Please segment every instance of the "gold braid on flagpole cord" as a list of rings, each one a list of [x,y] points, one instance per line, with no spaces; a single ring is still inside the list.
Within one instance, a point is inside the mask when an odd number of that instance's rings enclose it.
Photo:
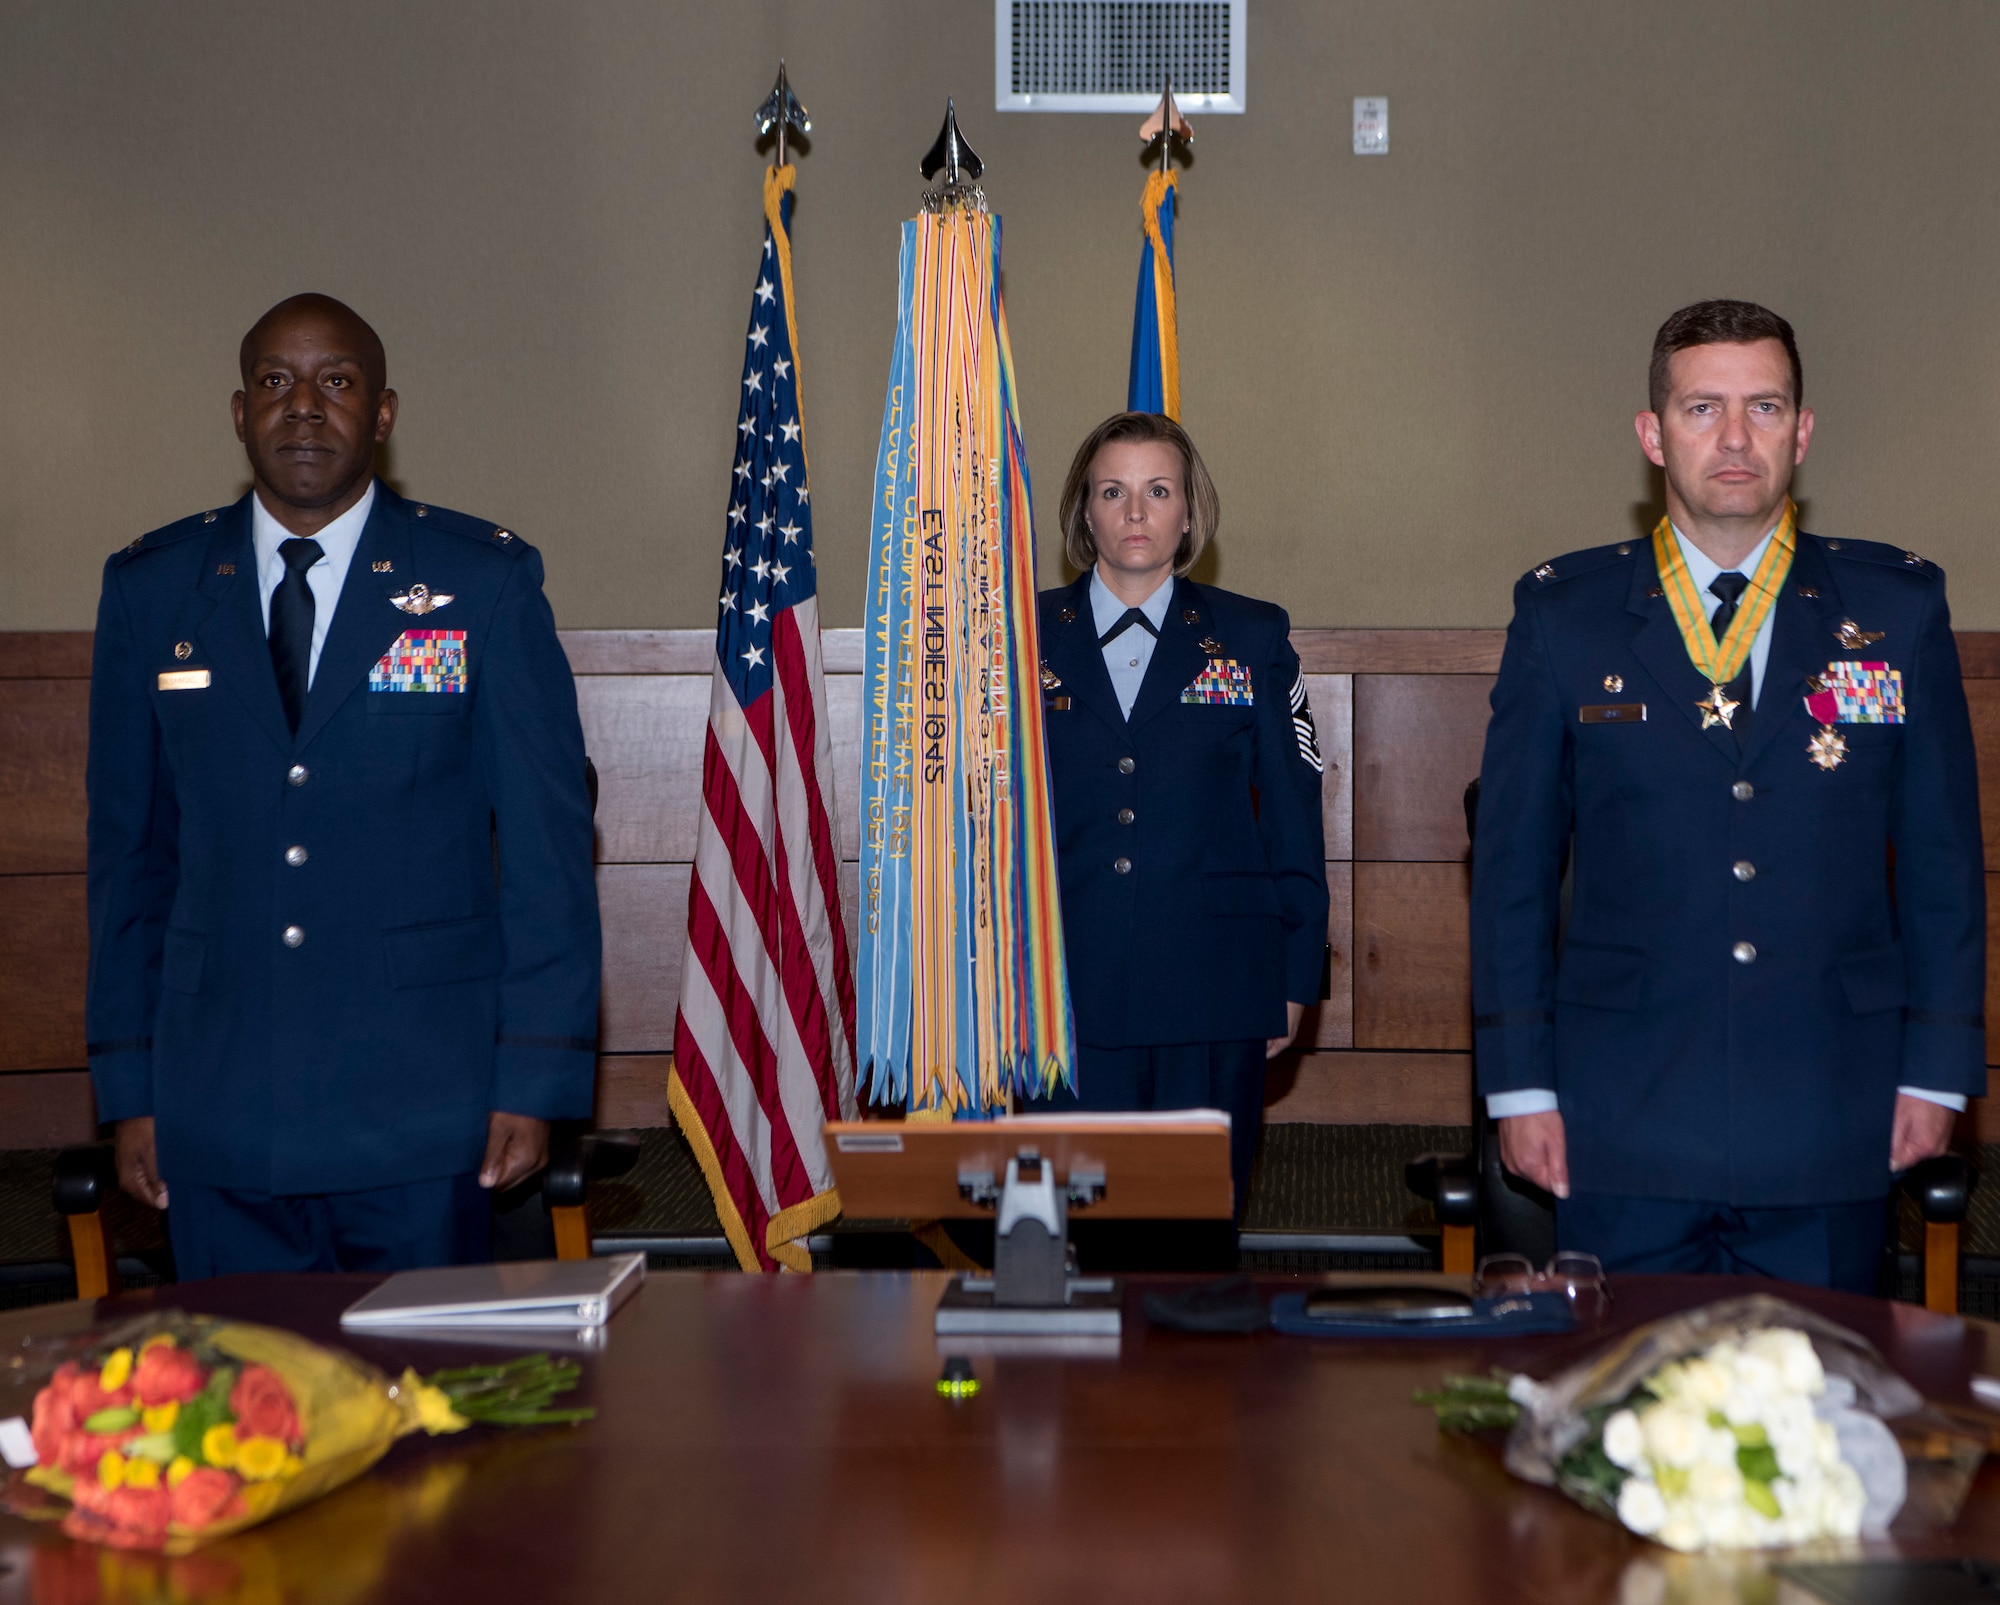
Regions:
[[[764,214],[774,242],[781,282],[795,387],[798,392],[801,416],[803,412],[803,392],[789,233],[783,220],[781,196],[794,190],[797,169],[792,164],[767,168],[764,183]],[[809,466],[803,429],[799,441],[802,479],[809,479]]]

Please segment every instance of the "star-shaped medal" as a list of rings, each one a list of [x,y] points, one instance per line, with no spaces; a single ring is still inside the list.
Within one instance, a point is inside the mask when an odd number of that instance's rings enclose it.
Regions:
[[[1697,701],[1696,706],[1702,715],[1702,728],[1706,730],[1718,724],[1727,729],[1733,729],[1732,718],[1740,703],[1729,698],[1724,687],[1718,684],[1712,686],[1709,695]]]
[[[1843,764],[1847,751],[1844,739],[1837,729],[1830,725],[1824,725],[1809,741],[1807,751],[1811,761],[1824,770],[1830,771]]]

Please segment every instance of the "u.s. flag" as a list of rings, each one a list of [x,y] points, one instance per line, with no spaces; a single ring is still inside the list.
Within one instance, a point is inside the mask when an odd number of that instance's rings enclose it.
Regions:
[[[703,798],[689,898],[688,933],[669,1093],[677,1121],[704,1169],[727,1235],[744,1269],[811,1269],[802,1237],[839,1213],[821,1125],[854,1114],[854,989],[839,894],[830,743],[820,646],[805,445],[799,413],[788,227],[794,169],[786,165],[766,173],[764,249],[752,305],[723,552],[711,708],[703,762]]]

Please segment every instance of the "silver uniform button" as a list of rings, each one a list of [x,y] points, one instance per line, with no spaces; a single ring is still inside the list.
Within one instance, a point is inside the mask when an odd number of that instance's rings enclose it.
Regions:
[[[302,944],[305,936],[302,926],[290,925],[285,928],[282,934],[282,941],[288,948],[297,948]]]
[[[1731,786],[1731,794],[1734,799],[1740,801],[1748,801],[1754,797],[1755,789],[1753,785],[1747,781],[1739,780]]]
[[[307,781],[309,772],[305,766],[294,764],[288,769],[286,778],[291,786],[298,787],[303,786]]]
[[[308,860],[308,851],[301,845],[294,845],[286,850],[284,857],[285,861],[289,866],[296,867],[303,865]]]
[[[1119,809],[1116,815],[1117,822],[1123,825],[1130,825],[1134,822],[1135,816],[1134,810],[1128,807]]]
[[[1732,955],[1736,962],[1746,965],[1753,963],[1757,956],[1757,951],[1753,944],[1745,941],[1735,943],[1732,949]]]
[[[1740,882],[1747,882],[1753,879],[1757,872],[1754,864],[1746,860],[1741,860],[1734,863],[1732,870],[1734,877]]]
[[[1112,866],[1115,873],[1122,875],[1129,874],[1132,866],[1129,858],[1121,856],[1115,859]]]
[[[1128,775],[1134,772],[1137,764],[1132,757],[1126,756],[1119,760],[1117,766],[1119,773]]]

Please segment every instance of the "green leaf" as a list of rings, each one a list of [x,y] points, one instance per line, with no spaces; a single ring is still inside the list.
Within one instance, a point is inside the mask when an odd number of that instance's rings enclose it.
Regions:
[[[162,1432],[141,1437],[130,1442],[123,1447],[123,1453],[129,1458],[144,1458],[164,1465],[170,1463],[178,1452],[175,1436],[172,1432]]]
[[[139,1413],[136,1409],[121,1407],[101,1410],[86,1418],[83,1425],[87,1432],[98,1434],[114,1434],[127,1430],[138,1423]]]
[[[1730,1428],[1740,1446],[1750,1448],[1760,1448],[1769,1444],[1767,1429],[1762,1425],[1757,1423],[1749,1424]]]
[[[184,1404],[178,1413],[171,1434],[176,1451],[199,1463],[202,1459],[201,1445],[204,1435],[212,1427],[230,1420],[226,1389],[219,1397],[212,1385],[202,1393]]]
[[[1767,1445],[1742,1446],[1737,1449],[1736,1458],[1738,1468],[1748,1483],[1768,1484],[1779,1475],[1779,1465],[1775,1450]]]
[[[1781,1507],[1768,1482],[1751,1480],[1745,1482],[1745,1501],[1754,1509],[1768,1518],[1775,1520],[1781,1515]]]

